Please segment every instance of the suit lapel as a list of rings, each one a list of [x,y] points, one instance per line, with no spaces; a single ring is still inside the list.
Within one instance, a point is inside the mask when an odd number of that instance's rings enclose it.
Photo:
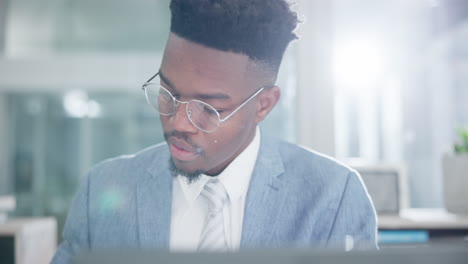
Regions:
[[[143,178],[138,184],[137,189],[137,206],[138,228],[141,248],[158,248],[169,249],[170,229],[172,198],[172,177],[168,168],[168,160],[169,156],[165,148],[163,155],[159,155],[149,162],[152,162]]]
[[[253,248],[263,245],[267,245],[270,238],[286,195],[286,188],[284,188],[280,175],[284,172],[283,162],[276,143],[262,135],[259,153],[257,159],[250,183],[246,201],[241,242],[241,248]]]
[[[280,176],[284,171],[283,162],[279,152],[277,143],[262,135],[259,153],[247,194],[240,248],[251,248],[262,245],[266,245],[270,238],[287,192]],[[173,179],[168,167],[169,152],[166,148],[162,153],[153,159],[141,181],[137,185],[137,207],[138,229],[140,241],[140,247],[144,249],[156,248],[169,249],[172,200],[172,187]]]

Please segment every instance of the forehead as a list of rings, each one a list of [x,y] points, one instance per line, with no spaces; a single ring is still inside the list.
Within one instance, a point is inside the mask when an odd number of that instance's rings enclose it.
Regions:
[[[250,73],[251,63],[250,59],[246,55],[222,51],[206,47],[189,41],[171,33],[168,40],[161,65],[161,70],[168,79],[174,84],[175,88],[190,87],[192,90],[201,87],[231,94],[236,94],[236,92],[243,92],[242,89],[255,88],[255,77]]]

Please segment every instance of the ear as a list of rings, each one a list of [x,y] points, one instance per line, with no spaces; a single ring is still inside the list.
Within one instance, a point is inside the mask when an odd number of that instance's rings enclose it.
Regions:
[[[261,122],[269,113],[274,107],[276,105],[280,98],[280,91],[279,87],[275,86],[267,88],[266,88],[258,95],[257,102],[256,116],[255,120],[257,124]]]

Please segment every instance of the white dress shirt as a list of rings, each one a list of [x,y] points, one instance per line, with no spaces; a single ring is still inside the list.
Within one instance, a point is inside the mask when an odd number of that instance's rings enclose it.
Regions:
[[[204,186],[212,177],[203,174],[196,182],[189,184],[184,176],[177,175],[173,181],[172,213],[171,220],[170,251],[193,251],[197,250],[200,238],[208,208],[205,200],[199,196]],[[257,127],[255,136],[253,140],[241,154],[229,164],[221,174],[216,176],[224,186],[228,194],[229,200],[226,204],[223,211],[226,239],[229,250],[237,250],[240,244],[246,196],[250,180],[257,158],[260,145],[260,137],[259,128]]]

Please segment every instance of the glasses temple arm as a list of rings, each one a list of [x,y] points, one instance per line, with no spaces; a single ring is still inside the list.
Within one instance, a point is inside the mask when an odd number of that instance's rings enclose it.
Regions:
[[[256,96],[263,90],[267,87],[262,87],[255,93],[246,100],[238,107],[236,109],[223,119],[219,120],[222,122],[226,121],[229,118],[233,115],[239,110],[252,99]]]
[[[161,73],[159,71],[149,79],[143,84],[141,89],[144,90],[146,85],[150,82],[157,76]]]

